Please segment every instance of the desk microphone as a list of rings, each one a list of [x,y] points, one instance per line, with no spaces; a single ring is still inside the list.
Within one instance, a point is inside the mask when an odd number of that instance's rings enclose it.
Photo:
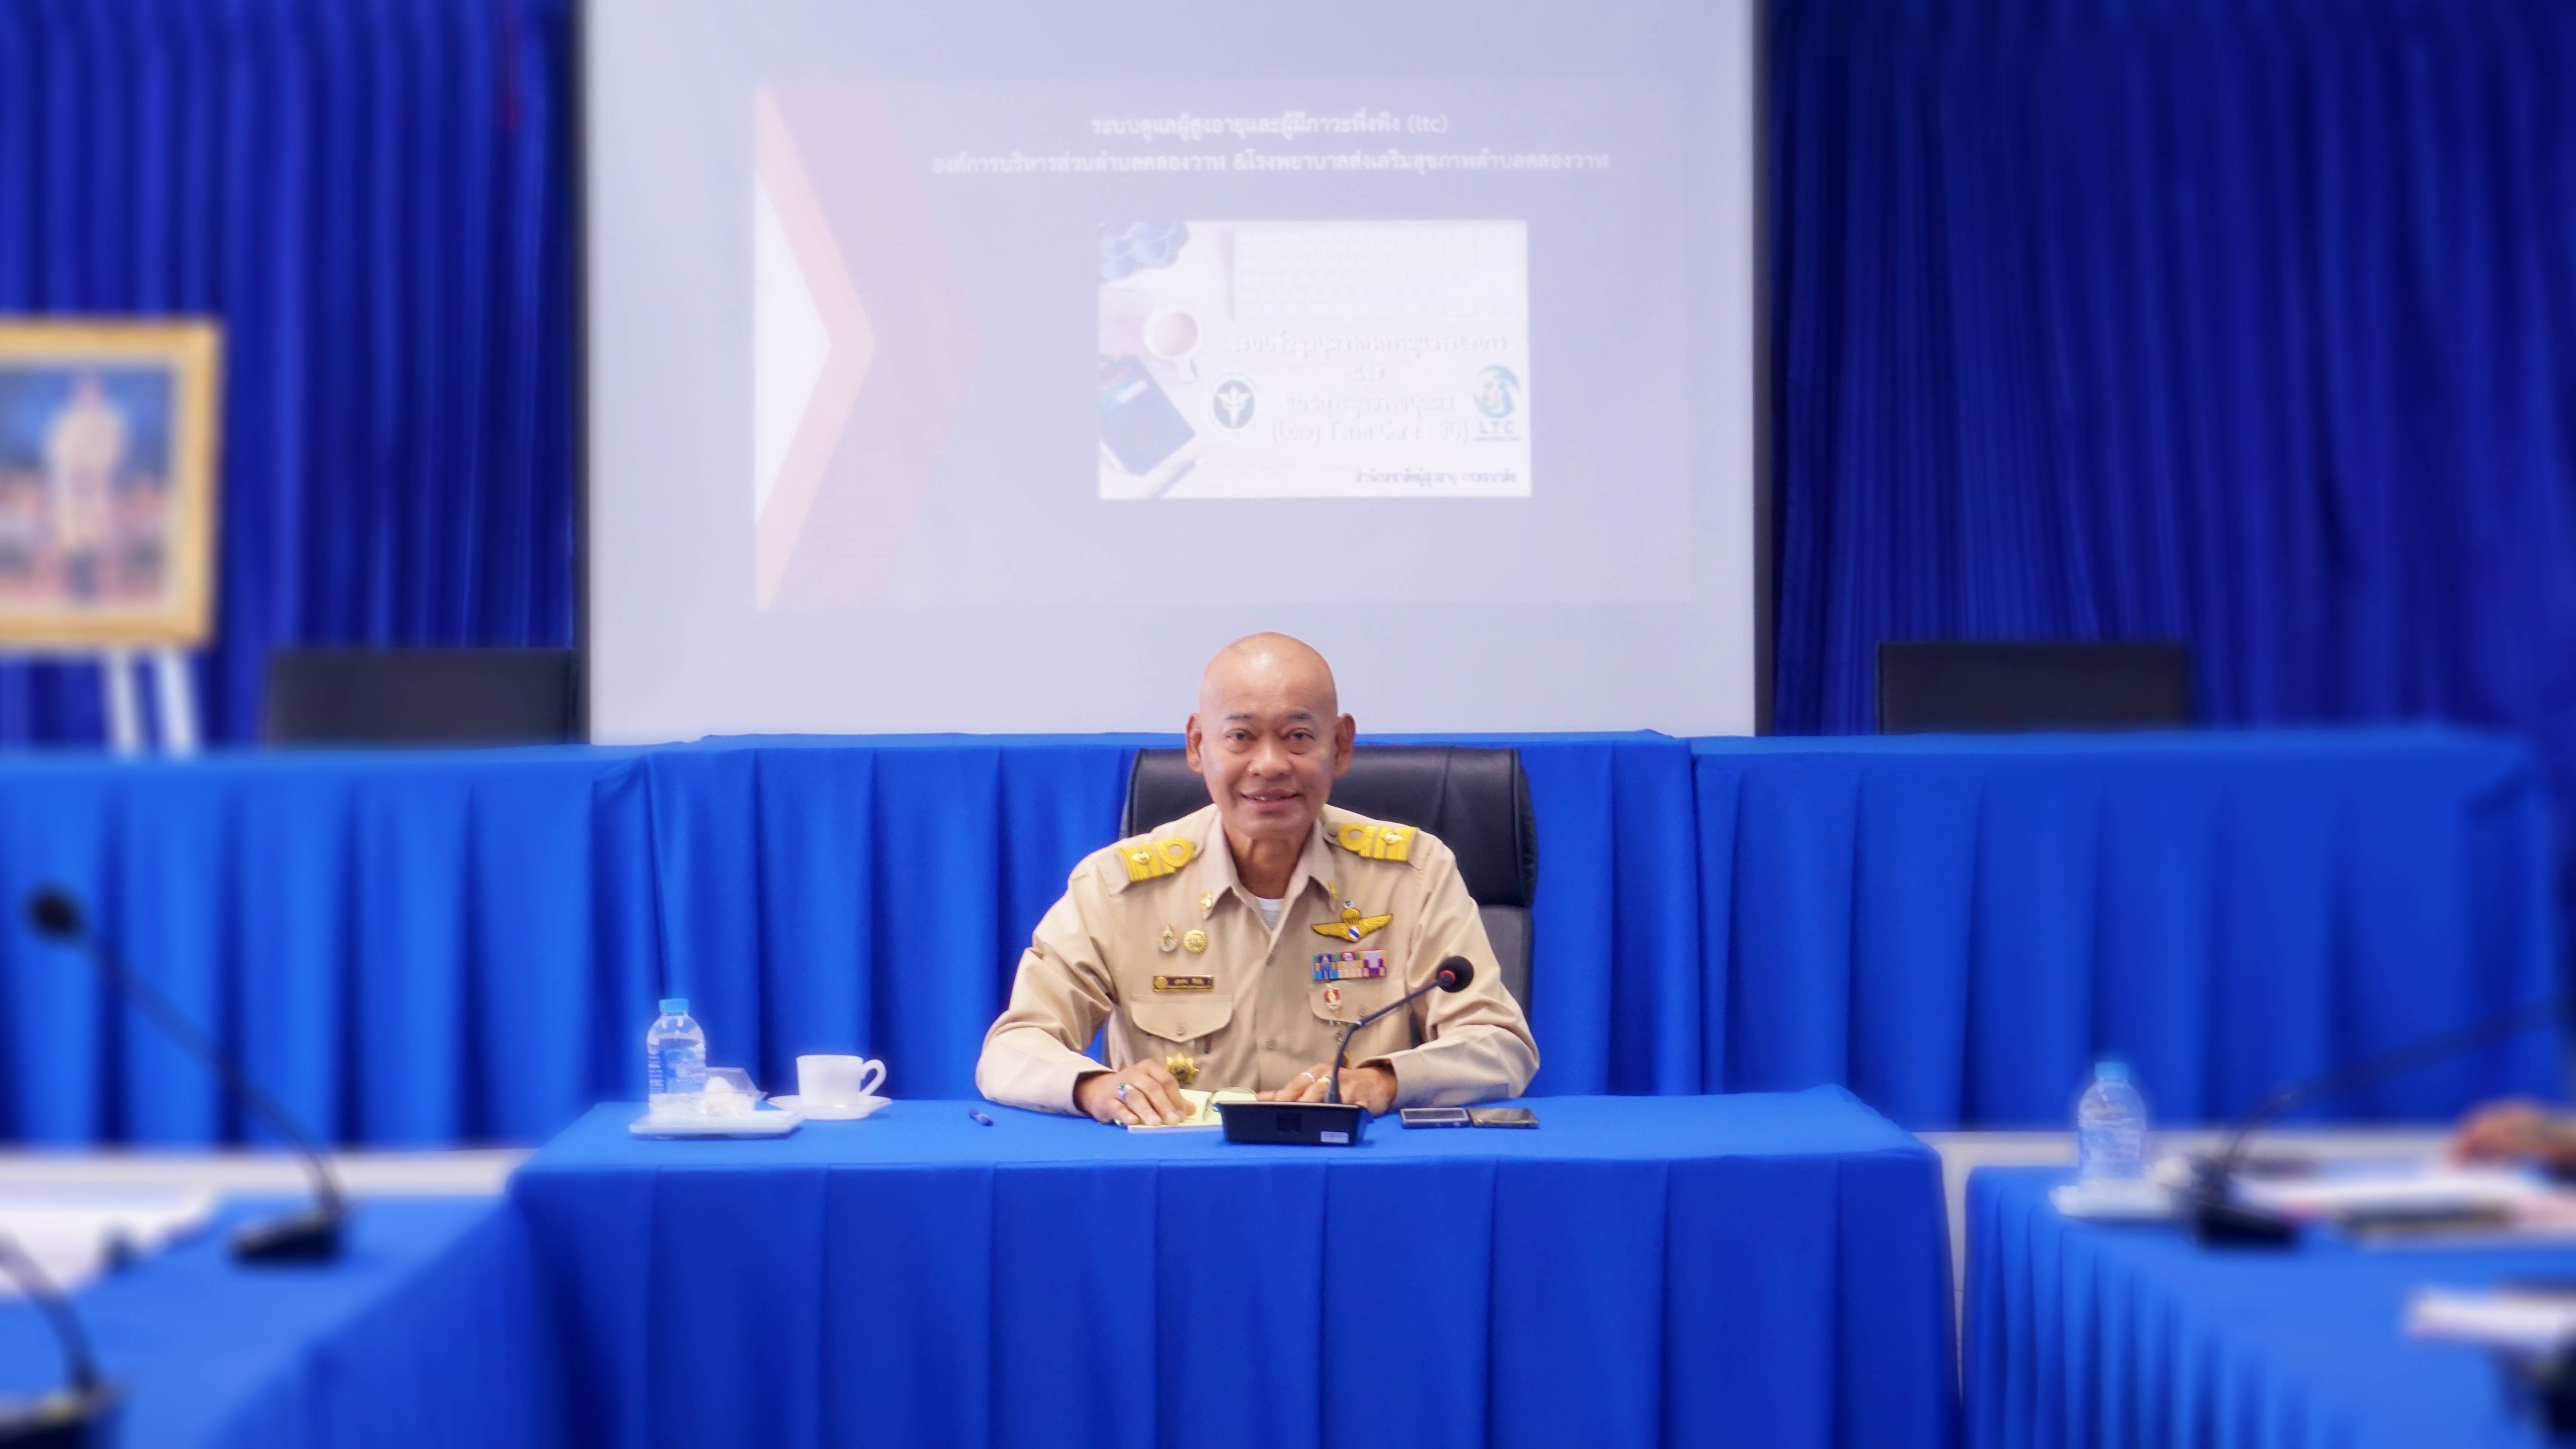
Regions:
[[[60,1347],[70,1376],[68,1387],[31,1402],[0,1407],[0,1449],[101,1449],[110,1442],[113,1416],[122,1394],[115,1385],[102,1381],[88,1341],[70,1304],[31,1256],[12,1237],[0,1232],[0,1269],[16,1282],[26,1299],[44,1315]]]
[[[1345,1026],[1342,1032],[1333,1064],[1327,1075],[1327,1104],[1339,1104],[1338,1076],[1344,1065],[1349,1040],[1355,1032],[1406,1006],[1435,989],[1449,993],[1458,992],[1471,983],[1474,977],[1474,964],[1462,956],[1451,956],[1441,963],[1432,981],[1397,1000]]]
[[[1451,992],[1461,990],[1474,979],[1474,966],[1465,958],[1453,956],[1443,961],[1431,982],[1343,1027],[1334,1062],[1325,1074],[1326,1096],[1320,1101],[1285,1102],[1277,1101],[1227,1102],[1217,1107],[1227,1141],[1291,1145],[1357,1146],[1361,1143],[1370,1113],[1362,1105],[1341,1101],[1337,1081],[1346,1059],[1349,1040],[1356,1031],[1404,1007],[1435,989]]]
[[[115,952],[88,930],[78,901],[64,888],[48,885],[33,891],[27,901],[28,919],[41,937],[79,949],[108,984],[295,1147],[313,1180],[316,1202],[312,1207],[286,1217],[244,1226],[230,1240],[233,1257],[250,1262],[316,1262],[337,1259],[348,1208],[321,1152],[288,1113],[153,986],[133,976]]]
[[[2468,1049],[2547,1023],[2570,1006],[2571,995],[2562,993],[2506,1009],[2455,1028],[2408,1043],[2338,1069],[2276,1087],[2262,1097],[2238,1121],[2220,1153],[2196,1163],[2187,1203],[2194,1237],[2205,1245],[2277,1247],[2288,1245],[2296,1237],[2296,1224],[2284,1214],[2240,1201],[2236,1196],[2235,1172],[2248,1137],[2260,1124],[2309,1103],[2343,1094],[2448,1058]]]

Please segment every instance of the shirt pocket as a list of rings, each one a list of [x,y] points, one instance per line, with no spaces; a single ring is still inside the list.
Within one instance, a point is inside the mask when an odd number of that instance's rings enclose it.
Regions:
[[[1125,1004],[1129,1021],[1141,1034],[1179,1046],[1192,1046],[1224,1029],[1230,1021],[1234,1004],[1230,994],[1194,994],[1182,996],[1134,998]]]
[[[1400,998],[1398,984],[1391,976],[1326,982],[1310,982],[1307,988],[1309,1005],[1314,1015],[1324,1021],[1338,1025],[1349,1025]]]

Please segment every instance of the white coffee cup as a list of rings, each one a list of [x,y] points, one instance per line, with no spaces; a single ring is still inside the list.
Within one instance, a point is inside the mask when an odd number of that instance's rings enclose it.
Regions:
[[[1148,353],[1170,366],[1178,379],[1185,382],[1193,380],[1197,374],[1194,356],[1201,343],[1203,330],[1197,318],[1187,310],[1165,307],[1146,317],[1142,330],[1142,340]]]
[[[873,1096],[885,1079],[888,1071],[883,1061],[852,1055],[802,1055],[796,1059],[800,1101],[825,1105],[848,1105]]]

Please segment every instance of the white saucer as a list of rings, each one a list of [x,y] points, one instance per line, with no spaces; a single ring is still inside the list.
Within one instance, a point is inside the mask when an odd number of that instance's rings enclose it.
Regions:
[[[661,1118],[648,1115],[635,1119],[629,1126],[630,1134],[641,1137],[680,1138],[746,1138],[779,1137],[793,1132],[806,1118],[791,1110],[769,1110],[765,1108],[746,1113],[726,1116]]]
[[[805,1119],[815,1121],[840,1121],[864,1119],[889,1103],[891,1099],[883,1096],[867,1096],[843,1102],[807,1102],[795,1095],[769,1097],[770,1104],[781,1109],[800,1113]]]

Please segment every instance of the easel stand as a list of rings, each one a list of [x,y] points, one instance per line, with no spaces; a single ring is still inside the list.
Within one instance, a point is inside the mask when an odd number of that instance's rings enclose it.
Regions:
[[[149,670],[153,683],[161,752],[174,757],[192,756],[199,750],[200,732],[192,680],[182,652],[174,647],[140,652],[126,649],[104,649],[98,657],[103,700],[111,746],[119,756],[131,757],[142,753],[146,747],[137,673]]]

